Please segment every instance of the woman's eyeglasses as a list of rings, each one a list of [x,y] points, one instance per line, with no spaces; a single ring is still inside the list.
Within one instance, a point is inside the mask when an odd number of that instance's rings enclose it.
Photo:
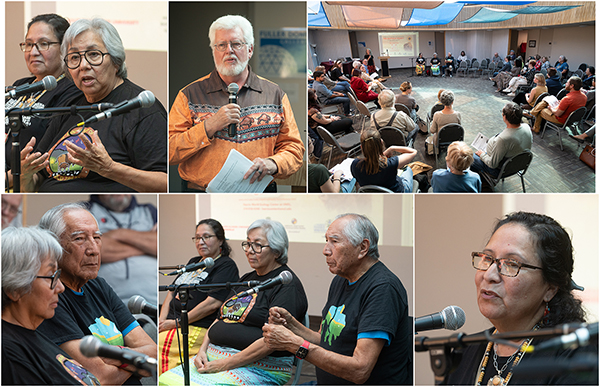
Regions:
[[[86,60],[91,66],[98,66],[102,64],[105,56],[111,54],[105,53],[99,50],[95,49],[81,52],[76,52],[70,53],[65,56],[64,61],[66,65],[69,69],[76,69],[80,66],[83,56]]]
[[[487,271],[490,266],[495,263],[497,264],[500,274],[509,277],[516,277],[519,273],[522,267],[542,270],[542,268],[522,263],[512,259],[506,258],[494,258],[482,252],[472,252],[472,264],[475,269],[483,271]]]
[[[253,252],[257,254],[261,253],[263,248],[267,247],[271,247],[267,245],[261,245],[260,243],[256,242],[249,242],[245,241],[241,243],[241,244],[243,251],[246,252],[251,248]]]
[[[60,44],[60,42],[55,42],[41,41],[36,43],[30,42],[23,42],[19,44],[20,47],[23,52],[28,52],[32,51],[33,47],[35,46],[39,52],[43,51],[47,51],[50,47],[51,45],[56,44]]]
[[[204,243],[205,243],[212,238],[216,236],[214,235],[205,235],[201,236],[196,236],[192,237],[192,239],[194,242],[195,243],[202,241]]]
[[[36,276],[36,278],[52,279],[51,280],[50,289],[54,290],[59,280],[61,273],[61,269],[57,269],[52,276]]]

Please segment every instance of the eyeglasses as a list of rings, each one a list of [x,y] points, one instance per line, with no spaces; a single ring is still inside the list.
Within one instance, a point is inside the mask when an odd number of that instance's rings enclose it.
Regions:
[[[20,208],[17,206],[15,206],[3,200],[2,199],[2,204],[1,206],[2,212],[8,211],[11,215],[16,216],[16,215],[21,213],[22,212]]]
[[[30,42],[23,42],[19,44],[20,47],[23,52],[29,52],[33,49],[34,45],[36,47],[38,51],[47,51],[50,47],[51,45],[56,44],[60,44],[60,42],[55,42],[41,41],[36,43]]]
[[[196,243],[200,241],[201,241],[204,243],[205,243],[212,238],[216,236],[217,235],[204,235],[202,236],[195,236],[190,239]]]
[[[261,245],[260,243],[256,242],[249,242],[245,241],[241,243],[241,244],[243,251],[246,252],[251,248],[253,252],[257,254],[261,253],[263,248],[267,247],[271,247],[267,245]]]
[[[59,269],[55,271],[55,273],[51,276],[36,276],[36,278],[52,279],[51,280],[51,282],[50,289],[54,290],[59,280],[61,273],[61,269]]]
[[[522,263],[512,259],[506,258],[494,258],[482,252],[472,252],[472,263],[474,268],[478,270],[485,271],[493,264],[496,263],[501,275],[509,277],[516,277],[519,273],[522,267],[542,270],[542,268]]]
[[[233,42],[221,42],[214,45],[213,46],[216,50],[222,52],[227,50],[228,46],[230,46],[233,50],[237,51],[241,50],[243,46],[247,44],[248,43],[236,41],[231,41]]]
[[[70,53],[64,57],[64,61],[66,65],[69,69],[77,69],[80,65],[83,57],[85,56],[86,61],[92,66],[98,66],[102,64],[104,59],[104,55],[111,55],[108,53],[104,53],[99,50],[95,49],[81,52],[76,52]]]

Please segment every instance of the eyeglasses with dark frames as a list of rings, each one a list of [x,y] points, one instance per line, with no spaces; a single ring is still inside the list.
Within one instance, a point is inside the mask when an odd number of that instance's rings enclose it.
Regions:
[[[52,276],[36,276],[36,278],[51,279],[50,289],[54,290],[59,280],[61,273],[61,269],[57,269]]]
[[[204,243],[205,243],[212,238],[216,236],[217,235],[204,235],[202,236],[196,236],[192,237],[192,241],[195,243],[202,241]]]
[[[50,48],[51,45],[56,44],[60,44],[60,42],[41,41],[36,43],[30,42],[23,42],[19,44],[20,47],[23,52],[28,52],[32,51],[33,47],[35,46],[39,52],[46,51]]]
[[[261,253],[263,248],[267,247],[271,247],[268,245],[261,245],[260,243],[256,242],[251,242],[245,241],[241,243],[241,244],[243,251],[246,252],[251,248],[253,252],[257,254]]]
[[[472,264],[475,269],[483,271],[487,271],[494,263],[498,266],[499,272],[501,275],[509,277],[516,277],[522,268],[526,268],[544,270],[540,267],[539,267],[519,262],[513,259],[507,258],[495,258],[487,254],[480,252],[472,252]]]
[[[91,66],[98,66],[102,64],[105,56],[111,54],[105,53],[97,49],[96,49],[79,52],[74,52],[70,53],[65,56],[64,61],[66,65],[69,69],[76,69],[80,66],[83,56],[86,60]]]

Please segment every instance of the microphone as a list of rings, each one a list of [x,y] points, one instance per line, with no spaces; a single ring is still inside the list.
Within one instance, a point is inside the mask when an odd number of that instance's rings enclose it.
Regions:
[[[165,275],[169,276],[174,275],[178,275],[189,271],[193,271],[197,270],[201,268],[210,268],[214,266],[214,261],[212,258],[208,257],[203,260],[203,261],[191,264],[184,267],[180,269],[174,271],[168,274]]]
[[[78,126],[89,124],[123,114],[127,113],[132,110],[139,108],[147,108],[152,106],[155,101],[155,96],[150,90],[144,90],[136,97],[130,100],[123,101],[112,108],[104,112],[96,114],[96,115],[77,125]]]
[[[462,327],[467,319],[465,313],[459,306],[448,306],[439,312],[424,316],[415,318],[415,332],[419,332],[428,330],[441,329],[456,330]]]
[[[237,83],[232,83],[228,85],[227,90],[229,94],[229,104],[236,103],[237,103],[237,94],[239,90],[239,87]],[[230,123],[228,129],[228,133],[229,137],[234,137],[237,135],[236,124],[234,123]]]
[[[153,374],[156,372],[157,360],[145,354],[128,349],[102,343],[99,339],[91,335],[89,335],[82,338],[79,349],[84,356],[89,357],[94,357],[99,356],[118,360],[123,363],[130,364],[136,367],[136,368],[145,370]]]
[[[236,294],[233,299],[228,302],[228,304],[236,299],[245,297],[273,287],[280,284],[288,284],[292,282],[293,278],[292,274],[287,270],[282,272],[276,277],[269,279],[254,287],[246,291]],[[225,304],[229,307],[230,305]]]
[[[531,349],[528,348],[528,352],[535,351],[540,351],[559,348],[562,349],[574,349],[582,346],[586,346],[590,344],[590,338],[598,336],[598,322],[590,324],[582,324],[582,326],[569,334],[566,333],[561,336],[550,339],[535,346],[530,346]]]
[[[14,98],[19,97],[23,95],[31,94],[38,91],[45,90],[53,90],[57,85],[57,81],[55,77],[51,75],[45,77],[40,81],[31,84],[23,85],[16,87],[16,88],[5,93],[5,98]]]
[[[129,310],[132,314],[143,314],[147,315],[151,317],[156,317],[158,312],[157,306],[151,304],[146,301],[145,298],[139,295],[135,295],[129,298],[127,305]]]

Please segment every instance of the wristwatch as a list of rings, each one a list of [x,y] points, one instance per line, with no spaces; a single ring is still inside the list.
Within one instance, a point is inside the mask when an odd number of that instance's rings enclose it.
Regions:
[[[302,360],[303,359],[307,356],[309,348],[309,341],[305,340],[303,344],[299,347],[295,355],[297,358]]]

